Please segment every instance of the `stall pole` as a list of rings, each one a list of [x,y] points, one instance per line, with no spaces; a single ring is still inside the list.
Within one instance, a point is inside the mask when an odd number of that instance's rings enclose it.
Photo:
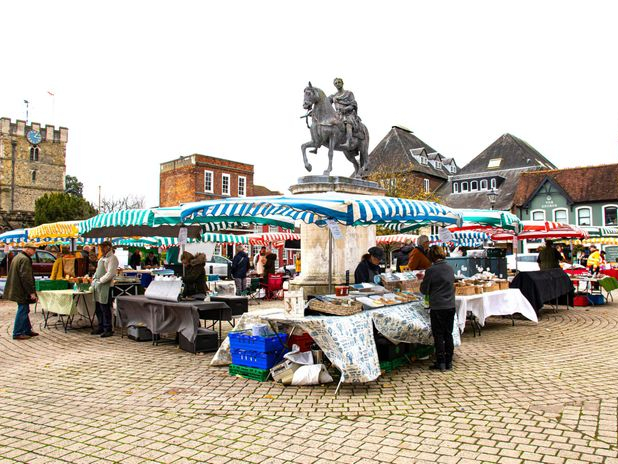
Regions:
[[[328,292],[331,293],[333,292],[332,285],[332,268],[333,246],[333,240],[332,231],[329,230],[329,250],[328,271]]]

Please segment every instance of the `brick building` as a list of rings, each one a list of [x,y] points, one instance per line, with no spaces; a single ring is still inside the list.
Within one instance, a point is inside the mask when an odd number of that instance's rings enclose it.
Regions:
[[[57,129],[47,124],[43,129],[40,124],[17,120],[13,123],[10,118],[2,117],[0,123],[0,228],[5,229],[33,226],[35,201],[47,192],[64,192],[66,147],[68,139],[68,129],[63,127]]]
[[[163,207],[168,206],[175,206],[183,203],[228,197],[254,196],[254,188],[253,183],[254,169],[253,165],[199,154],[195,154],[160,164],[160,196],[159,205]]]

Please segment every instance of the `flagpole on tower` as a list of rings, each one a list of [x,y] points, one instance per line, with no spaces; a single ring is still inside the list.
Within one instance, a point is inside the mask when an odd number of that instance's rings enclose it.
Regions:
[[[55,124],[55,93],[51,91],[47,91],[48,95],[52,97],[52,112],[51,123],[54,124]]]
[[[24,98],[24,102],[26,106],[26,124],[28,123],[29,117],[29,101],[25,99]]]

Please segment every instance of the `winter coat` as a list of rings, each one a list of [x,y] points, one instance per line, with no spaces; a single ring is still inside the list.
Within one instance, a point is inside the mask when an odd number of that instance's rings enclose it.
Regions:
[[[422,293],[429,296],[429,305],[431,310],[454,309],[455,303],[454,270],[445,260],[437,260],[430,268],[426,270],[424,278],[421,283],[420,289]]]
[[[231,267],[231,273],[233,278],[243,279],[246,278],[249,266],[249,258],[247,253],[243,251],[239,251],[233,259]]]
[[[430,268],[431,262],[422,247],[415,247],[412,251],[408,263],[409,270],[424,270]]]
[[[32,259],[26,254],[20,251],[12,260],[9,269],[3,297],[5,299],[13,301],[19,304],[26,304],[30,303],[30,295],[36,293],[35,284],[32,266]]]
[[[197,253],[194,257],[190,259],[189,264],[185,266],[183,279],[184,287],[183,296],[190,296],[200,294],[204,295],[207,293],[206,288],[206,274],[205,270],[206,256],[202,253]]]
[[[374,284],[374,276],[379,275],[381,270],[379,265],[375,265],[369,261],[370,254],[367,254],[363,256],[354,273],[355,283],[369,283]]]
[[[109,251],[106,255],[99,260],[93,279],[94,297],[95,301],[101,304],[109,304],[109,295],[119,264],[118,259],[112,251]]]
[[[410,251],[414,248],[410,245],[406,245],[401,248],[393,253],[393,256],[395,260],[397,273],[401,271],[401,266],[405,266],[408,264]]]

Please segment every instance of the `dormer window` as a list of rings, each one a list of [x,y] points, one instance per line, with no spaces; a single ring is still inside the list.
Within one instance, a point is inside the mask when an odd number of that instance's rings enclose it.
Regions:
[[[428,158],[426,156],[422,156],[421,154],[420,159],[420,164],[423,165],[428,165]]]
[[[436,169],[442,169],[443,166],[441,161],[436,161],[435,165]]]
[[[480,185],[481,190],[487,190],[488,188],[488,181],[486,179],[482,179],[484,180],[481,180]]]

